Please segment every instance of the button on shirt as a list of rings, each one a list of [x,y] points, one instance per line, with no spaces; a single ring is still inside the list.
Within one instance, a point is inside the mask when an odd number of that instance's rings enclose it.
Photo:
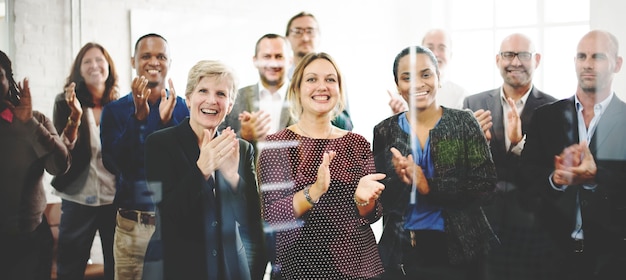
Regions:
[[[267,134],[273,134],[279,130],[281,113],[284,106],[288,106],[286,102],[284,102],[288,83],[286,81],[276,92],[272,93],[259,82],[259,109],[269,114],[271,119],[270,124],[270,129]]]
[[[507,98],[504,93],[502,86],[500,89],[501,103],[503,110],[503,119],[504,131],[506,150],[511,152],[517,155],[521,155],[521,153],[525,143],[525,135],[515,146],[511,147],[511,143],[510,139],[506,133],[508,125],[508,114],[512,109],[507,102]],[[516,110],[520,115],[525,106],[526,102],[533,87],[532,87],[517,101],[515,101]]]

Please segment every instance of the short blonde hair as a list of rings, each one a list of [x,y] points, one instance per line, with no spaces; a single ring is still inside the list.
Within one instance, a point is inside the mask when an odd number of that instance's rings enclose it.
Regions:
[[[342,79],[342,74],[335,61],[329,54],[322,52],[317,53],[310,53],[304,57],[296,66],[290,83],[288,88],[287,99],[291,103],[290,110],[291,115],[294,119],[298,120],[302,113],[303,109],[300,97],[300,87],[302,83],[305,68],[314,61],[318,59],[324,59],[330,62],[336,70],[339,87],[339,100],[336,107],[333,111],[332,118],[336,117],[344,110],[346,101],[345,100]]]
[[[188,99],[202,78],[209,77],[215,77],[219,81],[226,81],[230,83],[230,87],[229,98],[232,104],[235,102],[238,91],[237,92],[238,81],[233,69],[220,61],[212,60],[202,60],[198,62],[189,70],[185,95]]]

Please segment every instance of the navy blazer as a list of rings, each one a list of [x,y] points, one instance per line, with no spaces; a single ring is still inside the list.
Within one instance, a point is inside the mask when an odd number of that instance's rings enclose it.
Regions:
[[[578,120],[574,97],[564,99],[537,109],[528,131],[525,147],[522,156],[522,166],[526,187],[542,198],[541,202],[536,209],[541,212],[538,216],[544,224],[554,235],[562,246],[567,246],[575,227],[576,199],[578,193],[582,213],[585,249],[596,253],[620,250],[619,245],[626,237],[626,177],[626,104],[615,95],[601,117],[589,146],[597,166],[596,182],[598,186],[593,190],[588,190],[579,185],[569,186],[564,192],[555,190],[549,182],[549,178],[554,169],[554,156],[560,154],[564,148],[579,142]]]
[[[200,153],[197,138],[190,126],[188,117],[177,126],[158,131],[150,135],[146,141],[146,176],[152,190],[162,189],[162,200],[157,202],[157,212],[160,220],[156,222],[162,238],[163,258],[163,270],[165,279],[219,279],[249,279],[250,277],[245,251],[239,235],[238,226],[256,226],[255,231],[262,232],[260,221],[260,206],[249,203],[246,194],[257,190],[257,185],[252,145],[244,140],[239,140],[240,150],[239,168],[240,180],[235,193],[222,176],[218,169],[215,173],[215,197],[196,163]],[[258,209],[254,211],[248,211],[248,207]],[[257,211],[255,216],[247,216]],[[210,213],[207,217],[207,208]]]
[[[492,137],[489,143],[494,163],[497,171],[498,181],[517,182],[517,173],[519,169],[519,156],[509,152],[506,148],[505,132],[504,123],[506,120],[506,116],[504,116],[500,94],[501,88],[495,89],[472,95],[465,98],[463,104],[463,108],[468,108],[474,111],[481,109],[492,111],[491,112],[493,126],[489,129]],[[533,85],[523,110],[520,114],[522,125],[522,134],[526,135],[534,110],[539,106],[556,101],[555,98],[539,90]]]

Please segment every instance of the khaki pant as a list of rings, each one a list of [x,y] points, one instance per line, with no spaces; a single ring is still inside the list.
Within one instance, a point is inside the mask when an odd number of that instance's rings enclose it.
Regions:
[[[130,220],[120,216],[118,212],[116,219],[116,230],[114,238],[115,277],[115,280],[130,280],[134,279],[138,280],[142,279],[144,258],[148,244],[155,230],[155,226],[137,223],[136,221]]]

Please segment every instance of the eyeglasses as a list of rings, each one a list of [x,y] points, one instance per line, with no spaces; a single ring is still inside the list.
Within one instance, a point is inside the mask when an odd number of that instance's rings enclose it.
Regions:
[[[533,55],[533,53],[529,52],[501,52],[500,54],[505,60],[512,61],[516,56],[518,57],[520,61],[529,61]]]
[[[314,28],[292,28],[294,29],[290,29],[290,34],[293,34],[294,36],[294,37],[298,38],[302,37],[305,33],[309,36],[312,37],[316,35],[316,29]]]

